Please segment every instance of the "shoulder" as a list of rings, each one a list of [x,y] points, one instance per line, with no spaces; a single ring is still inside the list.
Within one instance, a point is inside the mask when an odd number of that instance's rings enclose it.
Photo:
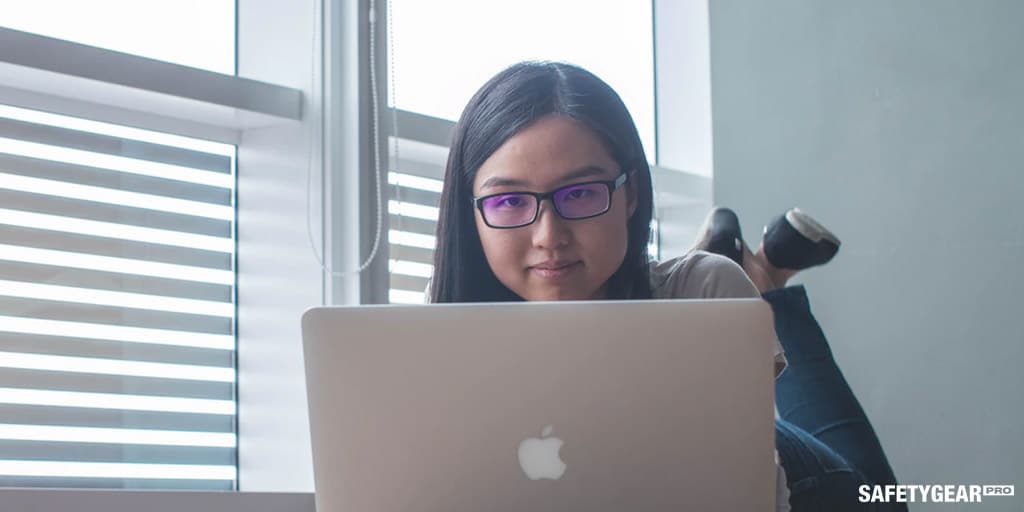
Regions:
[[[654,298],[739,298],[760,297],[760,294],[741,267],[729,258],[700,250],[693,250],[681,256],[660,262],[651,262],[650,270],[652,294]]]

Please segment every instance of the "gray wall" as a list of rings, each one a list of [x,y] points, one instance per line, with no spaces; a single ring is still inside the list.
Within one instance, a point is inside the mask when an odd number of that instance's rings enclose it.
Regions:
[[[795,204],[817,216],[845,242],[835,262],[797,277],[808,286],[813,305],[846,375],[875,424],[898,477],[905,483],[1009,483],[1024,493],[1024,421],[1022,391],[1024,291],[1024,219],[1019,206],[1024,190],[1024,2],[1013,0],[875,0],[861,1],[789,0],[763,1],[711,0],[710,30],[715,202],[737,208],[748,243],[757,244],[763,224],[773,215]],[[1021,510],[1024,498],[987,498],[982,505],[918,506],[921,510]]]

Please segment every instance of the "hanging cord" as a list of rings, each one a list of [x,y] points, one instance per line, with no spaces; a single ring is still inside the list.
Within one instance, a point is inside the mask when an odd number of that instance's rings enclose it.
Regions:
[[[372,262],[378,253],[382,237],[383,219],[383,205],[380,149],[379,104],[376,67],[376,0],[369,0],[368,22],[369,26],[369,68],[371,96],[371,114],[373,154],[373,164],[375,181],[376,213],[375,236],[371,251],[367,258],[357,269],[342,271],[335,271],[325,264],[312,234],[312,207],[310,199],[312,188],[312,163],[315,150],[319,149],[322,170],[324,159],[324,132],[325,116],[322,102],[324,86],[322,42],[320,36],[322,1],[314,1],[314,26],[311,53],[311,61],[313,97],[321,99],[318,123],[310,123],[309,152],[307,160],[306,223],[308,239],[316,259],[321,268],[332,276],[342,278],[363,272]],[[392,42],[390,55],[392,103],[395,97],[394,62],[393,56],[394,43],[391,37],[391,4],[388,0],[389,30],[389,38]],[[394,151],[396,161],[398,153],[397,114],[392,107],[392,131],[395,147]],[[315,55],[321,57],[320,78],[316,79]],[[317,42],[321,43],[318,50]]]
[[[391,135],[393,142],[393,159],[389,156],[389,171],[397,171],[399,167],[399,131],[397,119],[397,95],[396,91],[397,77],[395,73],[395,60],[394,56],[396,41],[393,36],[393,15],[392,0],[387,0],[387,16],[388,14],[387,27],[388,33],[387,37],[389,54],[388,61],[390,72],[390,81],[389,85],[391,113]],[[402,202],[401,193],[403,188],[400,183],[396,183],[395,191],[397,204]]]

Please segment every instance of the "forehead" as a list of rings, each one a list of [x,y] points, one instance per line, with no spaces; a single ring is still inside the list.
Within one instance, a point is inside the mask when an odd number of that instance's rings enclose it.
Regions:
[[[616,171],[616,164],[595,133],[578,122],[565,117],[552,115],[541,119],[510,138],[481,165],[474,179],[473,187],[475,192],[480,191],[482,184],[493,178],[518,182],[531,187],[546,188],[559,182],[565,175],[585,167],[594,167],[605,170],[603,176],[597,176],[593,179],[609,179]]]

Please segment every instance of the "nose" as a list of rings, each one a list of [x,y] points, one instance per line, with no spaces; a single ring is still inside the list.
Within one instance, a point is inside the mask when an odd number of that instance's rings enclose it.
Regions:
[[[536,221],[533,225],[533,243],[535,247],[547,249],[557,248],[568,244],[571,234],[565,220],[557,214],[550,200],[544,200],[539,206],[538,217]]]

